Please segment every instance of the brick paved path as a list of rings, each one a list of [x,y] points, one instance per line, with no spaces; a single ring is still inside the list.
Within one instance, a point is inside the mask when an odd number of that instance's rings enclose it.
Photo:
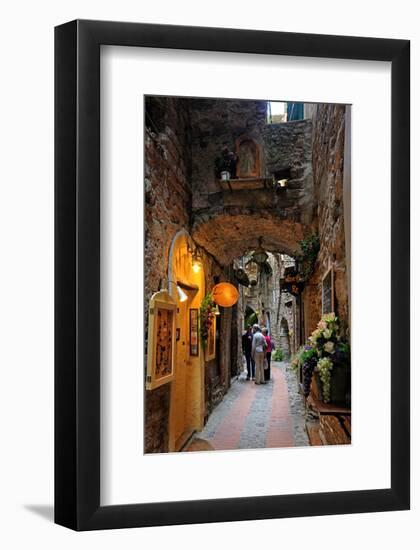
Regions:
[[[273,362],[271,372],[272,378],[266,385],[257,385],[251,381],[246,381],[246,374],[242,373],[238,380],[233,382],[231,387],[221,403],[215,408],[202,432],[195,434],[197,438],[208,441],[215,450],[285,447],[309,445],[304,425],[304,407],[302,399],[297,390],[296,376],[290,372],[286,363],[279,363]]]

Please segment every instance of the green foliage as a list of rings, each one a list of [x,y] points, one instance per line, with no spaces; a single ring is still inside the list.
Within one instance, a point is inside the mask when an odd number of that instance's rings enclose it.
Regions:
[[[307,281],[312,274],[315,264],[320,248],[320,240],[318,234],[314,233],[309,235],[300,241],[299,240],[300,250],[296,253],[295,257],[298,264],[298,269],[303,281]]]
[[[303,350],[300,355],[300,361],[302,365],[306,362],[310,361],[314,357],[318,358],[318,352],[316,348],[305,346]]]
[[[254,311],[252,311],[245,319],[245,328],[250,325],[257,324],[258,322],[258,317]]]
[[[205,349],[207,344],[208,334],[210,328],[212,324],[215,315],[215,311],[216,305],[212,298],[212,294],[208,292],[204,297],[200,305],[200,338],[203,349]]]
[[[272,356],[271,356],[274,361],[283,361],[284,357],[283,351],[280,349],[276,349],[272,354]]]

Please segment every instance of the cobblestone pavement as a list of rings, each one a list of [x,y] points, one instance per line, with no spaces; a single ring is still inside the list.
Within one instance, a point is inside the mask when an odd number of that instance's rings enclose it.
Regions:
[[[202,440],[206,440],[215,450],[268,448],[279,447],[308,446],[309,442],[305,429],[304,404],[298,389],[296,377],[286,362],[272,362],[271,374],[272,378],[266,385],[257,385],[250,381],[246,381],[246,375],[244,371],[237,380],[233,381],[231,387],[221,403],[213,411],[205,427],[196,437]]]

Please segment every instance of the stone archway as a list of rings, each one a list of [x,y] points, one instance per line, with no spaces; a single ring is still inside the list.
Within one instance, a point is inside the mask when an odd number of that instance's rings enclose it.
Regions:
[[[252,325],[256,323],[258,323],[258,317],[256,313],[252,307],[248,305],[246,305],[245,309],[244,326],[245,324],[244,328],[245,330],[247,326]]]
[[[269,212],[258,212],[245,209],[234,209],[211,212],[207,211],[205,215],[196,215],[192,228],[192,237],[204,250],[210,254],[223,266],[229,266],[234,259],[241,257],[244,253],[257,247],[259,238],[262,237],[262,245],[267,251],[284,253],[293,256],[299,246],[299,242],[304,236],[307,230],[307,225],[288,219],[282,219],[279,212],[275,211]]]

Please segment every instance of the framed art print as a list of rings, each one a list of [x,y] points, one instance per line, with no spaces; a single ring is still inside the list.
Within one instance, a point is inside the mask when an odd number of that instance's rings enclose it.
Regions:
[[[189,336],[190,348],[190,356],[199,356],[199,324],[198,309],[192,308],[190,311],[190,332]]]
[[[174,375],[175,351],[175,336],[177,336],[175,327],[176,309],[176,304],[166,292],[158,292],[151,297],[149,307],[148,348],[147,356],[148,360],[147,364],[146,385],[147,389],[151,390],[172,380]]]
[[[216,319],[214,316],[209,327],[208,334],[206,350],[206,358],[208,362],[216,357]]]
[[[55,522],[73,529],[83,530],[409,509],[410,502],[409,371],[409,41],[399,40],[75,20],[56,28],[55,128],[56,142],[56,190]],[[267,476],[250,476],[246,484],[233,475],[239,460],[246,471],[267,471]],[[382,420],[372,431],[371,406],[373,400]]]

